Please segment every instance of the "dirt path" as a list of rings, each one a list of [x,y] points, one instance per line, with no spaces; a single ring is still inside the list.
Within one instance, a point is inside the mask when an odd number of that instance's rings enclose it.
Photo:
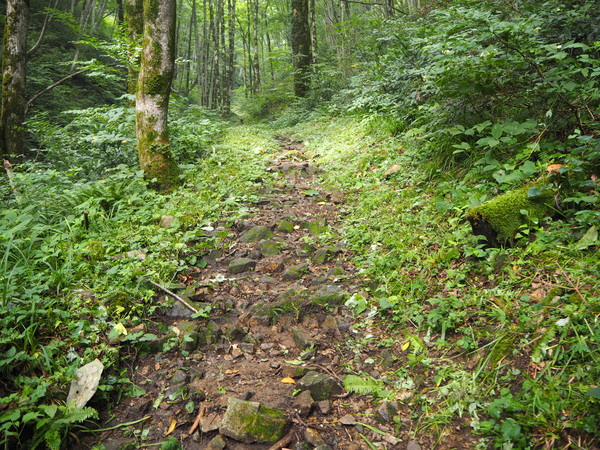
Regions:
[[[151,352],[145,353],[133,345],[131,358],[125,358],[134,384],[146,391],[137,398],[125,398],[111,413],[116,416],[104,426],[116,428],[98,434],[98,438],[109,450],[162,442],[167,437],[175,437],[185,449],[227,448],[362,449],[374,444],[380,449],[407,448],[417,450],[420,445],[410,439],[410,410],[395,401],[382,402],[369,396],[345,393],[343,379],[347,373],[365,373],[377,380],[394,366],[401,351],[399,342],[380,346],[386,334],[364,316],[356,324],[351,311],[343,305],[354,294],[361,295],[361,281],[339,231],[342,193],[325,191],[318,181],[319,169],[305,159],[302,144],[280,137],[281,150],[269,170],[280,174],[274,188],[264,192],[264,201],[248,206],[247,214],[224,221],[206,229],[206,239],[196,243],[189,253],[198,260],[181,279],[182,285],[176,293],[200,309],[210,308],[209,318],[190,318],[190,310],[177,301],[169,315],[158,318],[151,331],[157,338],[148,342]],[[220,434],[219,427],[231,396],[285,411],[290,423],[286,437],[278,444],[244,443]],[[318,373],[342,387],[327,394],[324,400],[307,399],[298,384],[309,370]]]

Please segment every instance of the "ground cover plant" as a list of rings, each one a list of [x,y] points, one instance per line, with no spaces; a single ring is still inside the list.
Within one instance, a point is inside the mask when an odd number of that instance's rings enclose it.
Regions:
[[[482,436],[479,447],[518,448],[569,446],[585,448],[594,441],[599,409],[597,389],[599,362],[598,320],[597,239],[595,220],[582,224],[580,216],[595,217],[595,208],[565,211],[560,219],[534,218],[520,230],[512,247],[491,248],[474,235],[466,218],[467,212],[487,199],[497,182],[493,179],[456,178],[450,173],[440,173],[437,180],[415,166],[414,141],[399,140],[387,135],[373,136],[367,121],[321,122],[299,130],[329,168],[329,183],[354,193],[348,211],[346,235],[356,251],[372,297],[359,308],[366,323],[378,321],[405,349],[406,371],[390,374],[388,384],[377,389],[386,389],[413,405],[419,418],[417,430],[438,433],[440,441],[453,425],[469,425],[474,434]],[[528,177],[533,180],[547,177],[545,165],[537,164]],[[409,389],[393,390],[408,385]]]
[[[190,164],[184,166],[184,188],[164,196],[149,190],[142,174],[123,164],[94,173],[88,182],[81,178],[90,174],[87,162],[102,163],[93,142],[98,130],[79,139],[70,139],[70,145],[81,145],[80,151],[69,153],[71,170],[62,173],[43,164],[24,165],[15,176],[12,187],[5,186],[4,195],[9,207],[2,210],[0,222],[2,289],[0,296],[0,345],[2,381],[0,389],[2,443],[3,447],[58,448],[67,441],[67,433],[87,419],[98,418],[96,409],[60,405],[76,369],[86,362],[99,357],[110,374],[100,388],[102,402],[139,394],[141,388],[132,385],[123,369],[118,369],[119,353],[116,339],[123,326],[132,327],[148,320],[162,305],[156,302],[155,291],[148,280],[168,286],[182,269],[196,262],[187,259],[190,252],[211,244],[203,227],[230,211],[237,211],[241,202],[257,198],[257,180],[268,183],[262,159],[272,145],[257,128],[252,142],[236,142],[235,134],[220,143],[217,134],[213,133],[208,148],[195,130],[208,135],[207,130],[219,130],[218,121],[203,120],[176,123],[181,151],[187,153]],[[98,109],[93,109],[86,119],[79,117],[76,122],[97,120]],[[59,144],[48,147],[49,154],[63,150]],[[199,150],[202,154],[202,165],[192,164]],[[169,227],[160,224],[163,216],[170,217]],[[107,116],[119,115],[123,109],[113,109]],[[126,134],[115,139],[124,142],[130,137]],[[193,139],[196,150],[186,143]],[[66,139],[55,134],[52,139]],[[247,146],[255,151],[246,154]],[[151,338],[142,336],[139,342]]]

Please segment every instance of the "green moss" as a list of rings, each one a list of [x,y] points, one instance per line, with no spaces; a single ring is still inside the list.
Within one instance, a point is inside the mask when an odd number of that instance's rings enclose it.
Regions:
[[[475,232],[485,223],[496,232],[498,240],[505,241],[512,238],[517,230],[523,225],[528,223],[530,219],[535,218],[540,219],[547,215],[553,208],[555,191],[551,190],[544,190],[538,195],[530,197],[528,194],[532,186],[528,186],[523,188],[503,194],[481,205],[471,209],[466,217],[471,223]],[[522,213],[527,210],[527,214]]]

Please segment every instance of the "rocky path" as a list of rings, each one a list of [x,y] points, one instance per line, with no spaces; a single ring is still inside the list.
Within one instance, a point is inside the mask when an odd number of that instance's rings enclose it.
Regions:
[[[417,443],[397,434],[400,425],[410,420],[410,413],[395,401],[385,401],[346,392],[343,379],[347,374],[366,373],[376,379],[393,366],[396,359],[394,343],[381,348],[378,344],[385,336],[377,326],[363,317],[357,324],[351,311],[343,304],[353,296],[366,296],[339,229],[341,192],[327,192],[318,182],[319,169],[305,159],[302,144],[280,137],[281,151],[268,170],[279,174],[273,188],[265,190],[262,202],[248,205],[247,213],[206,228],[206,238],[190,244],[189,256],[197,261],[181,279],[176,295],[207,317],[192,317],[192,310],[176,300],[170,314],[157,318],[154,328],[132,330],[149,342],[131,346],[131,358],[125,358],[133,383],[143,389],[136,398],[124,398],[98,439],[108,449],[135,448],[142,445],[165,442],[188,449],[308,449],[419,448]]]

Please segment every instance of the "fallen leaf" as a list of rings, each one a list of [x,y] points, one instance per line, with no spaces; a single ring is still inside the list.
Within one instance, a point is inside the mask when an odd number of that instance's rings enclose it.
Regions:
[[[401,348],[403,352],[404,351],[410,346],[410,341],[408,341],[404,343]]]
[[[171,434],[175,429],[177,425],[177,421],[175,419],[171,419],[171,422],[168,430],[165,435],[165,436]]]
[[[281,382],[285,384],[296,384],[296,382],[293,378],[289,377],[286,377],[282,379]]]

